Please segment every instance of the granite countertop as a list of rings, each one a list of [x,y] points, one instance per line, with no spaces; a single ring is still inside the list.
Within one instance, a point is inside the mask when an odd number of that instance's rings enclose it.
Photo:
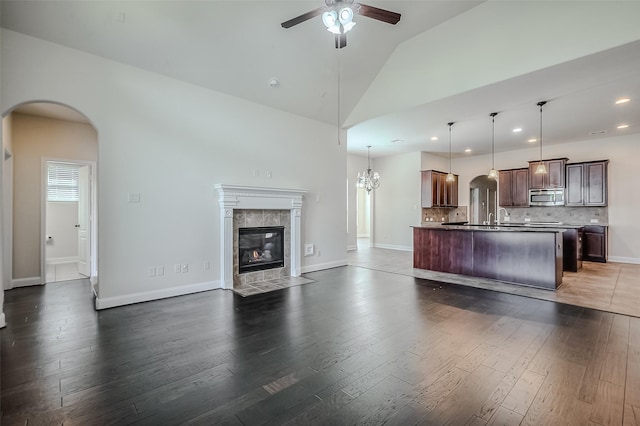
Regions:
[[[533,228],[542,228],[565,229],[581,228],[587,226],[599,226],[608,227],[608,224],[602,223],[590,223],[586,224],[572,223],[549,223],[535,222],[531,223],[525,222],[504,222],[499,225],[490,225],[493,227],[498,226],[502,227]],[[475,224],[464,224],[441,222],[421,222],[421,227],[433,227],[452,226],[475,227],[486,227],[489,225]]]
[[[521,232],[550,232],[548,233],[564,232],[567,228],[558,227],[554,228],[546,226],[506,226],[484,225],[447,225],[440,222],[427,222],[420,225],[412,226],[414,228],[424,228],[446,230],[477,231],[486,231]]]

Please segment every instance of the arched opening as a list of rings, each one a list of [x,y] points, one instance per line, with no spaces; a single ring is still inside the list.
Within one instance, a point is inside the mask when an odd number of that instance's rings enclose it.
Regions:
[[[50,101],[33,101],[20,104],[5,112],[2,119],[3,139],[2,190],[3,220],[3,275],[4,289],[43,284],[68,279],[85,279],[97,285],[97,176],[98,136],[96,128],[84,114],[69,106]],[[69,273],[75,267],[75,273]]]
[[[486,175],[481,175],[474,178],[470,183],[470,223],[474,224],[493,223],[495,220],[497,209],[497,184],[496,180],[490,178]]]

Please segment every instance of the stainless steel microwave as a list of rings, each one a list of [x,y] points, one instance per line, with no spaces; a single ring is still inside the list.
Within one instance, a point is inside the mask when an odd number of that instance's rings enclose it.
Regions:
[[[564,188],[555,188],[553,189],[533,189],[529,190],[529,206],[561,206],[565,204],[564,195]]]

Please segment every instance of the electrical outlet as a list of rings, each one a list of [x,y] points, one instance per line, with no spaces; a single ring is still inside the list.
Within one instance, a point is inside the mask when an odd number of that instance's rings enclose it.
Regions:
[[[189,265],[187,264],[182,264],[181,267],[181,272],[184,273],[188,273],[189,271]]]
[[[203,268],[205,270],[210,270],[211,266],[211,265],[210,261],[204,261]]]
[[[591,218],[590,223],[598,223],[598,219],[592,219]]]
[[[155,277],[156,275],[156,268],[154,267],[149,267],[148,270],[148,276],[151,277]]]
[[[524,220],[526,222],[530,222],[531,220],[531,218],[527,217],[525,217]]]
[[[131,203],[139,203],[140,201],[140,193],[128,193],[128,202]]]
[[[158,266],[154,269],[156,269],[156,275],[159,276],[164,276],[164,266]]]
[[[504,219],[505,222],[509,222],[510,220],[510,216],[505,216]]]
[[[177,273],[181,273],[181,265],[179,264],[175,264],[174,267],[174,272]]]

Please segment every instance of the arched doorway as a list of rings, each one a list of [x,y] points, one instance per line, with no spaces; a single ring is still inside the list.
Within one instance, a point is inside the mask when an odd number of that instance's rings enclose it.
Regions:
[[[97,152],[98,138],[96,128],[84,114],[71,107],[53,102],[36,101],[20,104],[3,114],[3,148],[4,156],[2,172],[3,200],[3,280],[5,289],[57,281],[56,274],[46,274],[56,263],[83,264],[81,274],[67,275],[71,279],[90,278],[92,283],[97,283]]]
[[[482,175],[474,178],[470,183],[470,223],[475,224],[482,224],[491,221],[493,223],[496,217],[497,207],[497,184],[496,180],[490,178],[486,175]]]

